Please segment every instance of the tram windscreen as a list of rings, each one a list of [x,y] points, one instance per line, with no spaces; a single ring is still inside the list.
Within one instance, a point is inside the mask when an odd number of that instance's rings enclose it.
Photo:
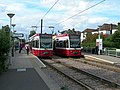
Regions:
[[[43,48],[52,48],[52,35],[41,35],[40,38],[40,43],[41,41],[40,47]]]
[[[69,36],[70,40],[70,48],[80,48],[80,36],[78,35],[71,35]]]

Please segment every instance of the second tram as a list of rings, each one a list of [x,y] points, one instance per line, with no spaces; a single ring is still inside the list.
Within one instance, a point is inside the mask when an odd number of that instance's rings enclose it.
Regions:
[[[62,34],[60,35],[54,36],[53,39],[53,44],[54,42],[53,46],[54,44],[53,50],[54,54],[56,54],[62,56],[72,56],[70,57],[75,56],[81,56],[81,45],[80,40],[81,42],[80,35],[75,34],[73,35],[66,34]]]

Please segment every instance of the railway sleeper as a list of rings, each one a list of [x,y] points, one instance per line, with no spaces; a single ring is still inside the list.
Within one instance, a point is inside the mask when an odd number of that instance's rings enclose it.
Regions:
[[[105,78],[92,74],[85,71],[79,69],[75,67],[70,67],[75,70],[89,75],[90,76],[92,76],[102,81],[103,82],[107,83],[116,88],[120,88],[120,84],[109,80]]]
[[[77,80],[78,79],[75,79],[72,77],[66,74],[60,70],[55,67],[44,61],[43,61],[45,64],[51,67],[57,71],[60,71],[57,73],[60,73],[66,77],[70,79],[76,83],[77,83],[89,90],[96,90],[90,86],[89,86],[82,82]]]

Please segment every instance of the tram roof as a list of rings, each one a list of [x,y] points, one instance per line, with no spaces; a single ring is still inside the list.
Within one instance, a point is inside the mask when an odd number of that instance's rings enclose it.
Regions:
[[[61,34],[59,35],[54,36],[57,37],[63,37],[73,35],[80,35],[78,34]]]
[[[53,35],[51,34],[45,34],[37,33],[35,34],[28,39],[31,40],[36,37],[43,35]]]
[[[34,35],[29,38],[31,38],[42,35],[53,35],[51,34],[43,34],[38,33],[34,34]]]

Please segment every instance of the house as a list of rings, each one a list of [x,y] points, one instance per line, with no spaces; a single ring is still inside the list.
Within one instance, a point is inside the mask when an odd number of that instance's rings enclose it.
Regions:
[[[92,29],[88,28],[84,30],[81,34],[81,41],[82,41],[86,38],[86,34],[89,32],[93,33],[91,34],[96,34],[101,33],[99,34],[108,35],[116,33],[114,32],[118,30],[117,27],[117,25],[115,24],[109,24],[105,23],[101,26],[98,26],[100,27],[96,29]],[[118,22],[118,24],[119,24],[119,23]]]
[[[97,29],[92,29],[88,28],[86,29],[82,32],[81,33],[81,43],[86,37],[87,33],[92,33],[93,34],[98,33]]]
[[[108,35],[113,34],[114,34],[115,31],[117,31],[117,25],[113,24],[108,24],[104,23],[101,27],[100,25],[100,33],[103,33],[103,35],[110,34]]]

